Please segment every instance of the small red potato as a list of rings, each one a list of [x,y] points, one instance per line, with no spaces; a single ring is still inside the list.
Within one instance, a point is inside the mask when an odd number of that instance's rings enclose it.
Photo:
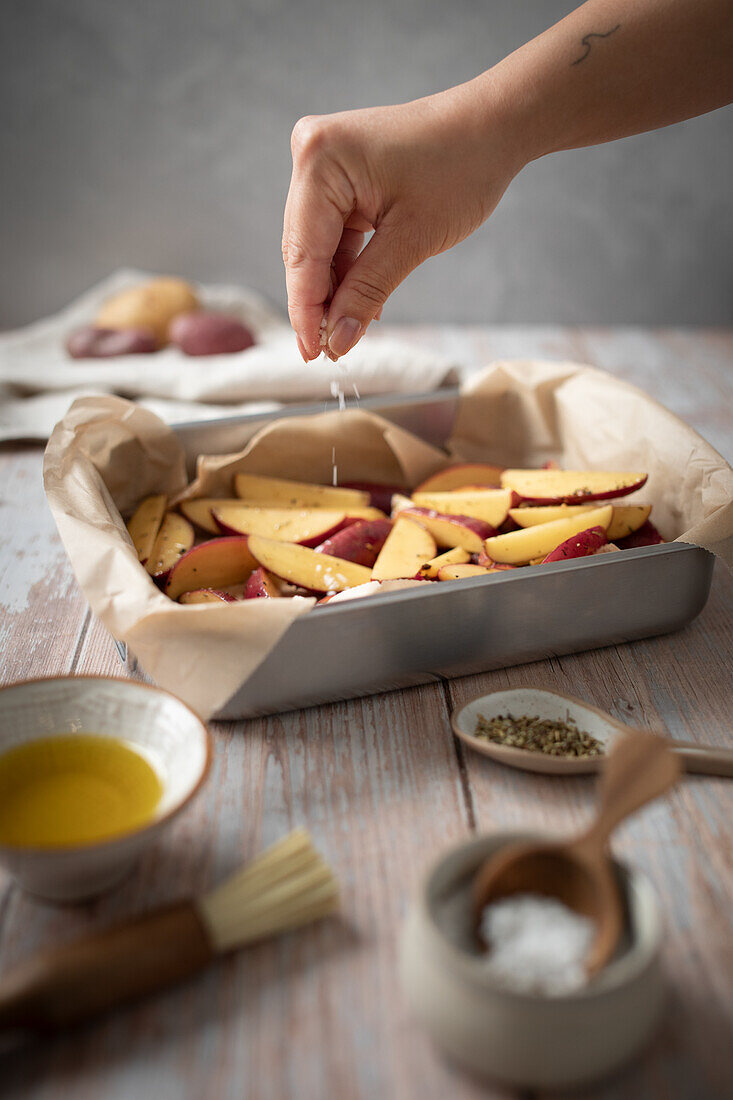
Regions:
[[[133,328],[122,330],[96,327],[90,325],[75,330],[68,337],[65,345],[68,355],[74,359],[95,358],[109,358],[125,355],[154,353],[156,349],[156,339],[151,329],[143,328]]]
[[[169,333],[170,342],[188,356],[202,356],[237,353],[247,349],[255,344],[255,340],[250,330],[238,319],[219,313],[199,311],[178,314],[170,324]]]

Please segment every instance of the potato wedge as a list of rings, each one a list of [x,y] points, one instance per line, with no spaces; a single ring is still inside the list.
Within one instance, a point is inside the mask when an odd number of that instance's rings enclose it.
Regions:
[[[211,514],[223,534],[260,535],[280,541],[296,543],[313,548],[334,535],[350,522],[344,511],[331,511],[324,509],[304,509],[250,508],[241,501],[235,504],[212,505]]]
[[[447,515],[438,513],[428,509],[410,507],[401,509],[399,515],[408,517],[426,528],[434,538],[437,546],[451,548],[460,547],[471,553],[479,553],[483,548],[484,539],[496,534],[495,528],[482,520],[462,515]]]
[[[462,488],[466,486],[483,486],[491,488],[498,488],[502,485],[500,480],[503,468],[488,463],[463,463],[452,465],[432,475],[424,481],[416,488],[415,492],[426,492],[449,491]]]
[[[170,512],[165,515],[148,559],[146,563],[146,571],[160,582],[183,554],[190,550],[194,542],[194,530],[188,520],[176,513]]]
[[[445,566],[470,563],[470,553],[461,547],[455,547],[435,557],[421,566],[416,576],[426,579],[436,579],[441,568]]]
[[[437,548],[434,538],[424,527],[410,519],[399,516],[385,542],[372,570],[372,579],[377,580],[407,579],[414,578],[421,565],[435,557]]]
[[[598,504],[591,503],[583,505],[555,505],[510,509],[509,515],[521,528],[565,518],[570,518],[598,508]],[[614,505],[612,519],[607,532],[609,541],[625,537],[637,530],[645,523],[651,513],[651,505]]]
[[[558,520],[486,539],[484,546],[486,555],[498,563],[525,564],[536,558],[542,559],[563,542],[585,529],[597,526],[606,529],[611,522],[613,506],[609,504],[601,508],[566,519]]]
[[[257,563],[272,574],[294,585],[316,593],[336,592],[371,580],[371,570],[352,562],[321,553],[309,548],[253,535],[248,538],[250,551]]]
[[[595,526],[584,530],[564,541],[544,557],[542,564],[547,563],[592,555],[608,543],[605,529]]]
[[[127,529],[137,553],[140,562],[145,565],[150,555],[165,513],[167,498],[163,493],[147,497],[143,500],[127,523]]]
[[[512,504],[514,495],[512,491],[507,489],[466,490],[460,489],[452,492],[415,492],[412,497],[415,505],[444,514],[468,516],[483,521],[497,529],[505,520]]]
[[[226,603],[237,602],[235,597],[223,591],[209,588],[202,588],[191,591],[182,593],[178,600],[179,603],[183,605],[194,604],[217,603]]]
[[[444,565],[439,571],[437,577],[438,581],[442,581],[463,579],[478,576],[487,575],[499,571],[482,566],[468,563],[464,564]]]
[[[165,585],[165,593],[172,599],[176,599],[185,592],[203,588],[220,589],[246,581],[258,564],[249,550],[247,536],[232,536],[211,540],[194,547],[181,557],[171,569]]]
[[[315,548],[319,551],[348,561],[352,561],[369,568],[373,567],[394,523],[387,518],[375,520],[359,520],[344,527]]]
[[[575,504],[593,500],[604,500],[626,495],[639,489],[645,484],[648,474],[641,472],[586,471],[544,469],[505,469],[501,475],[502,487],[514,490],[522,500],[539,504]]]
[[[370,495],[367,491],[326,486],[258,475],[243,473],[235,474],[234,485],[236,495],[246,501],[257,501],[260,506],[287,508],[324,508],[348,510],[349,506],[365,508],[370,506]]]

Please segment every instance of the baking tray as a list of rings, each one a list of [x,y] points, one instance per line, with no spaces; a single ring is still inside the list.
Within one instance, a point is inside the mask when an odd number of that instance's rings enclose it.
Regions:
[[[386,594],[319,608],[297,619],[262,663],[216,715],[222,718],[247,718],[426,683],[667,633],[683,627],[702,611],[709,593],[715,556],[701,548],[678,542],[626,550],[622,553],[570,560]],[[430,394],[362,399],[358,407],[371,410],[434,445],[441,446],[449,439],[457,410],[458,389],[444,389]],[[239,451],[264,424],[283,417],[312,415],[338,406],[324,402],[267,413],[173,426],[186,452],[190,474],[198,455]],[[135,658],[118,643],[121,655],[133,669]]]

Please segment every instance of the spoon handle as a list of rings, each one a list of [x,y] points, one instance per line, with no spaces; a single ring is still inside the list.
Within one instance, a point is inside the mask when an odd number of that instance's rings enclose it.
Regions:
[[[597,818],[581,843],[597,849],[604,848],[610,834],[622,820],[669,789],[676,781],[682,769],[678,754],[671,749],[665,739],[643,730],[631,730],[629,734],[619,739],[609,754],[601,771],[600,786],[600,804]]]
[[[733,749],[698,745],[693,742],[671,741],[666,742],[674,749],[675,753],[682,763],[686,772],[700,774],[733,778]]]

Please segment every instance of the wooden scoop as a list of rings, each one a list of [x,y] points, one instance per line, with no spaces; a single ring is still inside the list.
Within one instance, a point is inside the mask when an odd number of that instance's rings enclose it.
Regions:
[[[617,946],[624,924],[624,908],[607,845],[611,832],[626,817],[670,788],[680,775],[680,762],[662,738],[644,731],[634,731],[617,741],[606,759],[600,782],[600,803],[596,819],[588,831],[573,841],[544,843],[526,842],[509,845],[488,860],[477,873],[474,884],[474,913],[479,939],[481,915],[487,905],[501,898],[519,893],[533,893],[557,898],[573,910],[595,920],[596,935],[586,963],[588,974],[595,974],[610,960]]]

